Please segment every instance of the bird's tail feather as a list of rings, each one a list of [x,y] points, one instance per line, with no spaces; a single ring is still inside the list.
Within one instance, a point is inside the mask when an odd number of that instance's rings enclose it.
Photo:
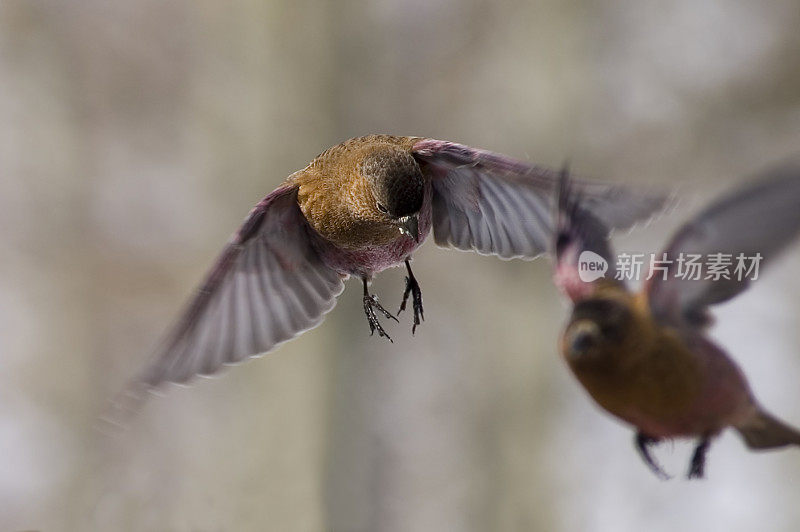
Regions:
[[[800,431],[790,426],[762,410],[760,410],[744,424],[736,428],[750,449],[763,450],[783,447],[789,445],[800,445]]]

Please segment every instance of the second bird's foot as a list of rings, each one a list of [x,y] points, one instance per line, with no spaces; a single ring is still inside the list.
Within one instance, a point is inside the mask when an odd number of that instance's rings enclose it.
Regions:
[[[417,326],[421,324],[421,321],[424,321],[424,311],[422,301],[422,294],[419,284],[413,276],[408,276],[404,279],[406,280],[406,285],[403,296],[402,302],[399,309],[398,314],[406,309],[406,305],[409,295],[412,295],[413,318],[412,335],[414,334]]]
[[[702,479],[704,476],[704,460],[697,462],[694,460],[692,460],[689,471],[687,475],[687,479]]]
[[[636,447],[640,454],[643,460],[653,473],[662,480],[668,480],[671,478],[661,467],[655,460],[650,453],[649,446],[658,443],[661,441],[641,433],[637,433],[635,441]]]
[[[704,477],[704,472],[706,457],[706,453],[710,445],[710,439],[705,438],[699,442],[694,451],[687,476],[688,479],[700,479]]]
[[[369,324],[371,336],[376,330],[380,337],[386,337],[391,343],[393,341],[383,328],[375,312],[376,310],[383,314],[387,318],[398,321],[396,317],[389,312],[380,305],[376,296],[374,295],[364,295],[363,299],[364,309]]]

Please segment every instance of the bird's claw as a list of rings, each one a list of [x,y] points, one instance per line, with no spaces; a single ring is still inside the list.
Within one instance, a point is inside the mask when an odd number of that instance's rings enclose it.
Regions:
[[[375,311],[376,309],[387,318],[399,321],[398,319],[379,304],[378,299],[375,295],[364,295],[363,299],[364,309],[370,328],[370,335],[373,335],[376,330],[380,337],[384,337],[393,343],[392,339],[386,332],[381,325]]]
[[[687,475],[687,479],[700,479],[704,477],[704,463],[696,463],[692,460],[689,471]]]
[[[706,453],[710,444],[710,438],[703,438],[696,447],[692,456],[689,470],[687,476],[688,479],[699,479],[704,477],[704,470],[706,458]]]
[[[653,438],[642,433],[637,433],[635,441],[636,447],[645,463],[658,478],[662,480],[668,480],[671,478],[661,467],[652,456],[649,451],[649,446],[658,443],[660,440]]]
[[[414,313],[412,331],[412,336],[415,332],[416,328],[424,319],[424,313],[422,301],[422,295],[420,287],[412,271],[410,263],[410,258],[407,258],[405,262],[408,274],[406,278],[406,284],[401,304],[398,313],[402,312],[406,307],[408,296],[412,294],[412,304]]]
[[[399,309],[398,314],[406,309],[406,305],[409,295],[412,295],[413,318],[412,335],[415,333],[415,329],[424,319],[424,311],[422,301],[422,294],[419,284],[413,276],[405,276],[406,284],[401,304]]]

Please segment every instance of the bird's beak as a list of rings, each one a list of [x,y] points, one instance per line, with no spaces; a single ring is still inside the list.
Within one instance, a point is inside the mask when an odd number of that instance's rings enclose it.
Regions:
[[[582,356],[600,340],[600,329],[596,323],[588,320],[582,320],[571,325],[567,332],[568,357],[575,359]]]
[[[418,214],[411,215],[399,218],[400,226],[399,228],[401,233],[407,235],[411,237],[417,242],[419,242],[418,221]]]

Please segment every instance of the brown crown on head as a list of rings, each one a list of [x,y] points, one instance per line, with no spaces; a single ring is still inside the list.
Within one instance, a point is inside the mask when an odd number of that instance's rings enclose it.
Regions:
[[[384,206],[389,214],[394,217],[401,217],[416,213],[420,210],[423,201],[424,191],[424,180],[418,164],[411,154],[406,151],[394,146],[387,145],[374,150],[364,157],[361,167],[361,172],[372,185],[376,200]]]

